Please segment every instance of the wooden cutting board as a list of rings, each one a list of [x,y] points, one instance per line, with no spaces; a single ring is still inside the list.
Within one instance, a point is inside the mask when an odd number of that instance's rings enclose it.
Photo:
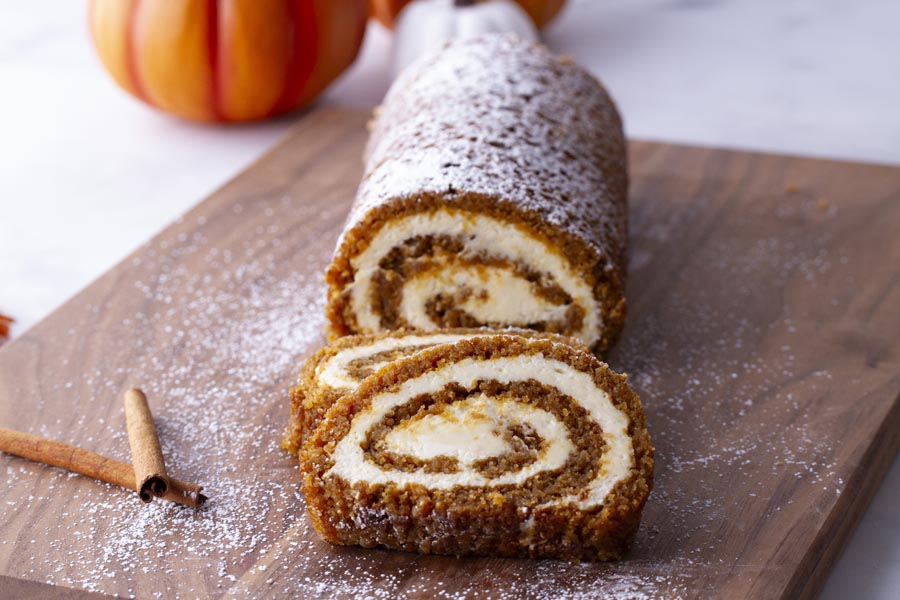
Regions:
[[[618,564],[572,564],[554,561],[459,559],[330,546],[318,540],[307,521],[295,464],[277,445],[288,414],[287,390],[304,357],[321,344],[323,272],[360,177],[366,115],[324,108],[305,116],[283,143],[24,335],[0,350],[0,425],[71,442],[123,460],[129,457],[120,394],[133,384],[148,391],[173,476],[205,484],[211,502],[199,511],[160,502],[143,506],[132,493],[5,455],[0,460],[6,483],[0,490],[0,589],[13,596],[32,594],[197,597],[227,595],[362,598],[571,598],[602,597],[799,598],[815,594],[898,450],[900,432],[900,168],[638,142],[632,143],[631,234],[628,325],[608,361],[626,373],[643,398],[657,452],[656,482],[632,556]]]

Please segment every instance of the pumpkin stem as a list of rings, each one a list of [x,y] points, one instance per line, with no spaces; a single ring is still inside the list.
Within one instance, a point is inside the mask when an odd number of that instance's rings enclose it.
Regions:
[[[457,7],[466,7],[473,6],[476,2],[478,0],[454,0],[454,6]]]

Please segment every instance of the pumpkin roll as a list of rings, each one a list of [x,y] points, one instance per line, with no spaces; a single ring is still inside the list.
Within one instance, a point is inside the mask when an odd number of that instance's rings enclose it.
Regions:
[[[320,536],[331,543],[441,554],[516,557],[551,557],[572,560],[609,560],[621,558],[631,544],[652,485],[653,451],[639,399],[626,382],[586,349],[554,340],[499,333],[463,339],[425,349],[387,364],[337,401],[300,449],[305,497],[313,523]]]
[[[415,352],[438,345],[501,332],[528,337],[552,339],[564,343],[579,345],[577,340],[553,334],[511,328],[504,330],[491,330],[483,328],[459,328],[432,332],[420,332],[400,331],[342,337],[315,353],[304,363],[296,385],[291,391],[291,414],[289,424],[282,441],[282,447],[293,453],[297,453],[304,437],[312,432],[332,405],[343,396],[355,390],[363,380],[391,362]]]
[[[451,327],[520,327],[575,336],[597,352],[603,352],[618,335],[624,322],[627,220],[627,164],[622,122],[611,98],[596,79],[569,59],[555,56],[544,47],[505,34],[449,43],[443,50],[418,60],[395,81],[373,121],[364,176],[326,277],[329,288],[327,309],[332,337],[397,329],[433,330]]]

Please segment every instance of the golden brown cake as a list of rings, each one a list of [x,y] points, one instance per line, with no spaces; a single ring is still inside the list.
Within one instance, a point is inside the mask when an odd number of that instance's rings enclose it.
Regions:
[[[330,407],[342,396],[353,391],[364,379],[391,362],[410,354],[436,345],[489,334],[496,331],[482,328],[459,328],[432,332],[414,332],[402,330],[377,334],[346,336],[319,350],[305,362],[296,385],[291,391],[291,417],[281,445],[292,454],[299,450],[303,437],[312,432]],[[578,340],[553,334],[510,328],[503,332],[530,337],[551,339],[579,346]]]
[[[422,553],[563,558],[573,560],[608,560],[621,558],[631,543],[652,484],[653,452],[639,398],[627,385],[624,376],[617,375],[586,349],[557,341],[498,333],[437,345],[388,363],[350,393],[339,398],[301,448],[300,455],[307,504],[316,530],[327,541],[343,545],[379,546]]]
[[[419,61],[397,78],[375,119],[368,147],[365,175],[326,277],[329,287],[327,311],[333,336],[407,328],[430,330],[452,327],[522,327],[574,336],[602,353],[620,332],[625,314],[624,284],[626,267],[627,203],[626,147],[620,117],[607,92],[586,70],[536,44],[501,34],[463,42],[451,42],[443,51]]]

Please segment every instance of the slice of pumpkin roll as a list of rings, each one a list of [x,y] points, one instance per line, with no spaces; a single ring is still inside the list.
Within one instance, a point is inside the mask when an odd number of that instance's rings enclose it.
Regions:
[[[282,447],[293,453],[297,453],[304,437],[312,432],[332,405],[341,397],[355,390],[362,381],[393,361],[433,346],[496,333],[504,333],[530,337],[549,339],[580,346],[577,340],[553,334],[512,328],[504,330],[493,330],[482,328],[458,328],[432,332],[414,332],[401,330],[383,333],[342,337],[315,353],[304,363],[296,385],[291,391],[291,414],[289,424],[282,441]]]
[[[621,558],[632,543],[652,484],[653,452],[639,398],[619,376],[585,349],[551,340],[496,333],[439,345],[391,362],[336,402],[299,451],[304,490],[313,525],[324,540],[341,545],[379,546],[423,553],[517,557],[552,557],[573,560],[611,560]]]
[[[373,122],[364,176],[326,277],[329,286],[327,310],[332,336],[407,328],[430,330],[452,327],[524,327],[578,337],[597,352],[603,352],[617,336],[624,322],[627,221],[627,171],[626,148],[621,119],[610,96],[593,76],[569,59],[557,57],[540,45],[503,34],[451,43],[440,52],[421,59],[395,80]]]

